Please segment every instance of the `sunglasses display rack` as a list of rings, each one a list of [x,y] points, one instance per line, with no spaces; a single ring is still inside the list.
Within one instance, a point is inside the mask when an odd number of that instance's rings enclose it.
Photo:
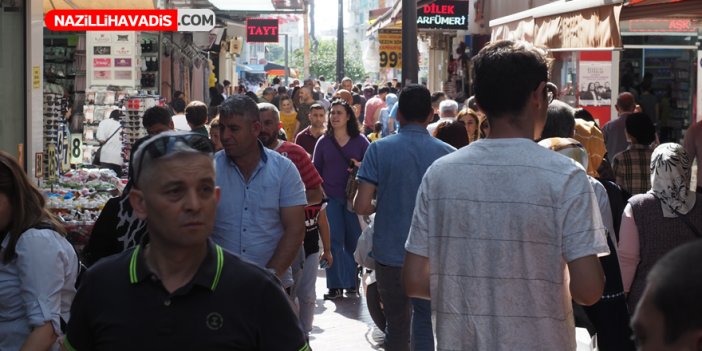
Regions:
[[[43,114],[44,118],[43,129],[43,146],[44,157],[43,159],[44,179],[49,181],[56,180],[60,174],[63,158],[68,156],[61,151],[67,146],[67,140],[68,136],[66,122],[64,116],[67,109],[68,100],[62,95],[50,93],[44,93],[43,98]]]
[[[84,111],[83,142],[84,147],[83,154],[83,163],[91,164],[95,153],[100,145],[96,138],[97,129],[101,121],[108,118],[113,110],[120,109],[128,95],[128,91],[121,91],[109,90],[105,88],[99,89],[89,89],[86,91]]]
[[[165,100],[157,95],[134,95],[125,100],[126,113],[122,117],[122,126],[123,156],[126,169],[128,173],[129,158],[131,154],[133,144],[139,139],[147,135],[146,131],[142,123],[142,117],[146,109],[155,106],[164,106]]]

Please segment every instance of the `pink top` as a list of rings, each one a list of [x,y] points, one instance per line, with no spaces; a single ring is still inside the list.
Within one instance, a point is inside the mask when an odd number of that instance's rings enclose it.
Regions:
[[[386,102],[376,95],[376,96],[368,100],[365,107],[365,115],[363,123],[365,127],[372,129],[375,123],[378,122],[375,117],[376,111],[378,111],[386,106]]]
[[[640,259],[640,252],[639,233],[633,215],[631,204],[626,204],[621,221],[619,233],[618,254],[620,269],[622,277],[623,289],[625,293],[629,293]]]
[[[691,165],[694,160],[696,156],[698,160],[697,177],[697,185],[698,187],[702,186],[702,120],[689,127],[685,135],[683,146],[688,154]]]

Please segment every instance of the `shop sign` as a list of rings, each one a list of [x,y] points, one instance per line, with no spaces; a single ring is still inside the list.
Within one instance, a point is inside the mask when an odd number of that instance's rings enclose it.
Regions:
[[[437,0],[437,1],[419,8],[417,12],[417,28],[445,29],[464,30],[468,28],[468,20],[469,2],[456,0]]]
[[[70,140],[70,164],[81,164],[83,160],[83,146],[82,141],[83,137],[82,133],[72,133]]]
[[[632,32],[697,32],[697,25],[690,19],[644,19],[642,20],[629,20],[629,31]]]
[[[402,64],[402,33],[398,30],[381,30],[379,33],[379,56],[380,68],[401,68]]]
[[[64,124],[58,131],[58,154],[60,170],[62,173],[70,170],[70,149],[69,151],[70,143],[68,129]]]
[[[253,43],[268,42],[273,42],[277,43],[279,40],[279,23],[278,19],[256,18],[247,18],[246,24],[247,42]]]
[[[47,12],[44,17],[44,23],[49,30],[54,31],[182,31],[194,32],[199,31],[208,32],[214,28],[216,23],[215,14],[211,9],[155,9],[151,10],[141,9],[81,9],[59,10],[54,9]],[[110,42],[131,41],[129,37],[122,34],[112,37],[108,33],[94,38],[93,43],[98,42],[106,43]]]

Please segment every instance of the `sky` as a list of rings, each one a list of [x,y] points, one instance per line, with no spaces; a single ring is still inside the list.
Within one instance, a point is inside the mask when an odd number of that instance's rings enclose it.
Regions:
[[[323,30],[336,29],[337,27],[338,0],[315,0],[315,30]]]

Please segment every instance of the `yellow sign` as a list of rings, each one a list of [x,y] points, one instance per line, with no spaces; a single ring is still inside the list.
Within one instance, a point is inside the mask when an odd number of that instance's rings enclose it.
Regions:
[[[402,32],[394,30],[393,31],[381,30],[379,33],[379,42],[380,68],[402,68]]]
[[[39,66],[33,66],[32,69],[32,86],[35,90],[36,89],[40,88],[41,80],[41,70]]]

